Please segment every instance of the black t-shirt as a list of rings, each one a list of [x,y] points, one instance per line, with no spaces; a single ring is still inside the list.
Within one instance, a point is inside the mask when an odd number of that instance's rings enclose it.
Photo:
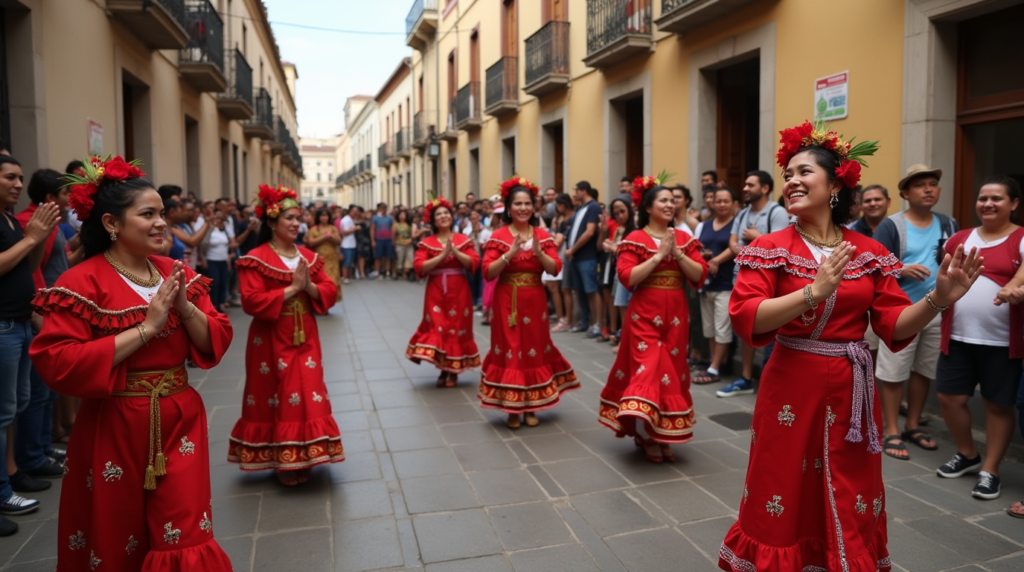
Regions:
[[[0,320],[21,320],[30,316],[32,312],[31,302],[35,295],[35,286],[33,276],[29,264],[29,256],[25,256],[17,265],[8,272],[0,276]],[[0,220],[0,252],[4,252],[11,248],[24,238],[22,227],[12,215],[4,213]]]
[[[589,240],[584,244],[577,247],[573,256],[573,260],[587,260],[596,259],[598,254],[599,230],[597,227],[600,221],[600,204],[596,201],[592,200],[578,209],[570,221],[569,229],[568,233],[572,233],[573,229],[576,225],[576,220],[582,216],[576,231],[569,242],[574,246],[578,237],[584,235],[588,223],[593,223],[595,227],[593,234]]]
[[[258,246],[258,227],[248,234],[244,242],[239,243],[239,250],[242,256],[246,255],[252,250]],[[236,237],[240,236],[248,229],[249,221],[247,220],[240,220],[235,223],[235,235]]]

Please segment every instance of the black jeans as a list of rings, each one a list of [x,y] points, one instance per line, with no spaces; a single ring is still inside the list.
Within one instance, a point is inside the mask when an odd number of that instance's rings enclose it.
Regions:
[[[212,261],[208,260],[206,274],[212,281],[210,295],[211,301],[215,308],[221,311],[221,305],[227,302],[230,285],[230,270],[228,261]]]

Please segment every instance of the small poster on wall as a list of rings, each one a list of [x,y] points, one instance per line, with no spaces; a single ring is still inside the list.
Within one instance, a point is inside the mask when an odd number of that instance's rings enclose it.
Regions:
[[[815,92],[814,96],[815,104],[815,118],[828,122],[834,120],[847,118],[849,109],[849,72],[846,71],[818,79],[815,82]]]
[[[103,156],[103,126],[96,121],[88,120],[88,148],[90,156]]]

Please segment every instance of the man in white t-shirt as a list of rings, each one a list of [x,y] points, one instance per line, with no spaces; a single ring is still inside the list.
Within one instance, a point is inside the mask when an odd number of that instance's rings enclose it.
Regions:
[[[356,259],[356,252],[357,242],[355,237],[356,225],[351,217],[351,213],[356,212],[356,205],[350,205],[346,214],[339,222],[339,232],[342,238],[341,245],[340,245],[343,257],[342,266],[342,276],[344,284],[348,284],[351,278],[350,275]]]

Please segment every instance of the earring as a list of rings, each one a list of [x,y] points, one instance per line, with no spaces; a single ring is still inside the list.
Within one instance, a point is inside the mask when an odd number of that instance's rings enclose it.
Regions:
[[[115,231],[111,229],[110,234],[110,240],[112,241],[116,241],[117,239],[117,235]]]
[[[829,203],[830,204],[830,208],[835,209],[839,201],[838,198],[838,193],[833,193],[831,196]]]

